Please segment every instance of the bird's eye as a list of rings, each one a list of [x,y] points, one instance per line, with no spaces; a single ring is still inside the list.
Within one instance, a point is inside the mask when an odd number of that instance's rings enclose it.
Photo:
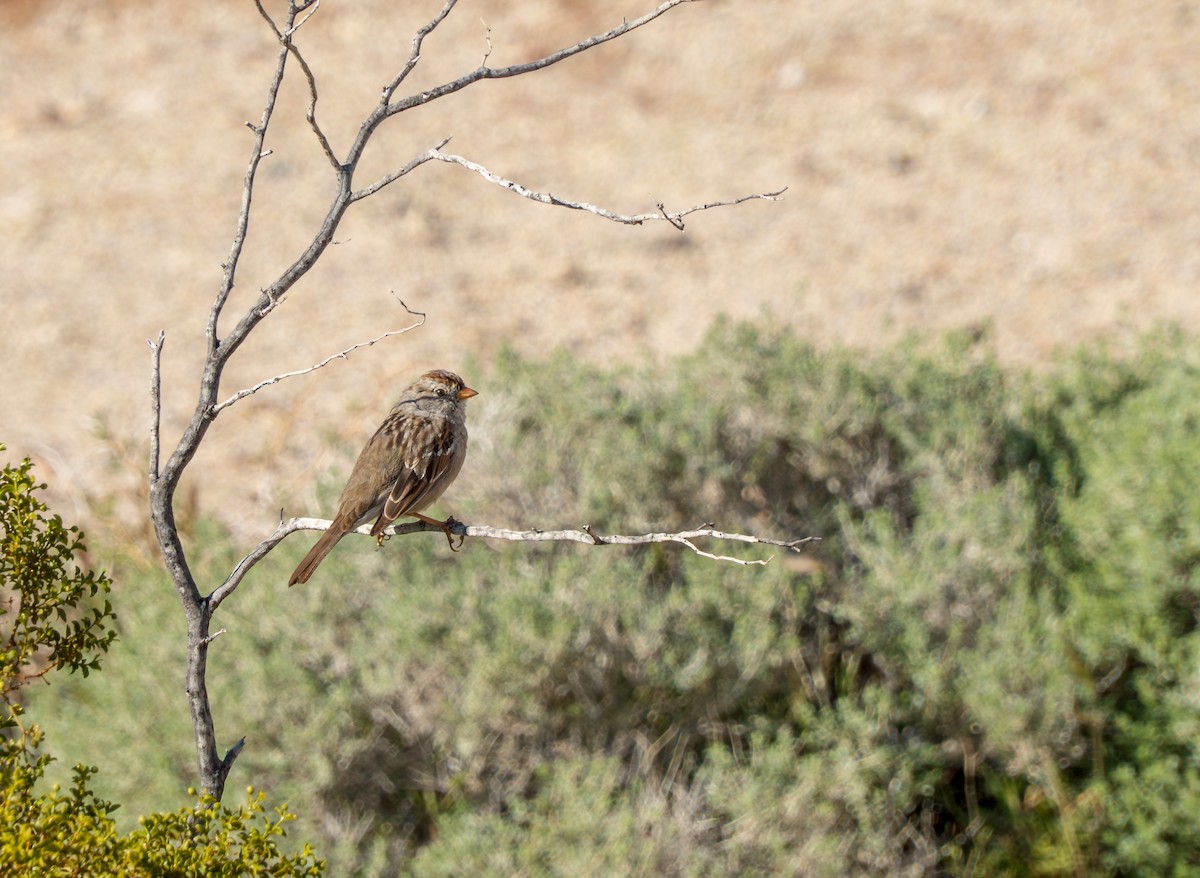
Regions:
[[[442,388],[438,388],[436,391],[437,396],[441,397],[445,396],[445,390]]]

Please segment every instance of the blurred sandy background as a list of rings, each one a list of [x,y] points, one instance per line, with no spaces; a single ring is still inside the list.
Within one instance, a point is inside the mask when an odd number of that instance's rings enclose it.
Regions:
[[[635,229],[527,202],[457,167],[432,163],[349,212],[333,248],[233,360],[223,395],[407,323],[390,290],[429,316],[424,328],[260,393],[222,414],[186,484],[196,507],[263,534],[285,502],[304,513],[314,472],[352,458],[401,385],[427,367],[470,368],[481,429],[498,414],[486,364],[504,344],[530,354],[561,345],[606,365],[692,350],[715,319],[769,314],[808,338],[873,347],[912,331],[986,326],[1005,361],[1039,364],[1060,348],[1107,336],[1122,340],[1162,320],[1200,329],[1200,4],[1183,0],[1068,2],[710,0],[678,8],[644,30],[539,74],[480,85],[387,123],[360,167],[360,186],[452,134],[449,149],[536,190],[633,213],[791,187],[782,203],[757,202],[693,215],[683,236],[663,223]],[[166,330],[164,436],[171,445],[194,404],[206,317],[229,249],[251,137],[243,122],[258,119],[276,49],[250,0],[181,3],[0,0],[0,314],[0,435],[9,459],[34,456],[65,518],[94,523],[86,503],[114,488],[132,498],[144,477],[148,415],[148,339]],[[406,55],[413,31],[439,8],[438,0],[325,0],[299,40],[321,83],[318,115],[339,154]],[[223,318],[226,329],[311,237],[331,195],[332,175],[303,119],[306,89],[294,65],[271,129],[238,289]],[[646,0],[465,0],[431,38],[404,94],[454,77],[480,63],[490,27],[493,67],[529,60],[649,10]],[[122,503],[103,514],[133,529],[138,509]]]

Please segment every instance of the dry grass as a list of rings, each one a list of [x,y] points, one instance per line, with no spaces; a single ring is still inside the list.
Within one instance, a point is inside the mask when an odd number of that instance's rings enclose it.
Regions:
[[[225,415],[195,465],[198,506],[265,532],[281,500],[306,495],[326,439],[354,453],[395,387],[423,368],[484,362],[503,344],[531,353],[562,345],[604,363],[690,350],[715,318],[769,313],[813,339],[873,347],[908,332],[987,324],[1005,360],[1039,363],[1059,347],[1172,319],[1200,328],[1200,18],[1193,4],[1173,2],[1088,4],[930,2],[881,4],[711,1],[679,8],[650,29],[538,76],[481,86],[397,121],[369,154],[364,181],[451,134],[453,149],[533,188],[630,212],[791,186],[783,204],[756,203],[694,217],[683,237],[664,225],[634,230],[524,202],[452,166],[428,167],[348,216],[335,246],[245,349],[226,378],[229,392],[403,323],[389,289],[431,317],[422,331],[254,397]],[[202,324],[228,250],[249,136],[241,123],[258,115],[274,49],[249,0],[194,4],[9,0],[0,7],[0,249],[5,342],[0,351],[0,438],[14,455],[32,455],[57,491],[54,507],[79,521],[67,502],[118,483],[93,424],[101,417],[123,446],[146,435],[148,338],[165,328],[169,436],[189,413],[200,360]],[[320,117],[340,150],[407,48],[412,31],[437,3],[327,2],[302,34],[322,84]],[[418,88],[476,65],[484,51],[481,18],[491,27],[494,65],[528,59],[648,9],[648,2],[466,0],[426,47]],[[328,171],[302,120],[303,90],[295,78],[280,103],[234,314],[309,238],[329,190]],[[132,452],[123,478],[145,466]],[[486,372],[470,380],[489,394]]]

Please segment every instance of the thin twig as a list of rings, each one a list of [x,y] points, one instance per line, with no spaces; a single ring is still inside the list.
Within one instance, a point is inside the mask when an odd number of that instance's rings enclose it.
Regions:
[[[151,385],[150,389],[152,416],[150,430],[150,446],[149,479],[151,486],[159,479],[159,471],[161,432],[161,359],[163,347],[165,343],[165,331],[160,331],[157,341],[147,340],[151,353]]]
[[[282,40],[282,33],[274,20],[267,11],[260,0],[254,0],[257,10],[271,28],[275,34],[277,39]]]
[[[753,200],[779,201],[788,187],[772,192],[748,195],[732,200],[711,202],[669,212],[662,203],[658,203],[656,212],[631,215],[623,215],[589,203],[572,201],[533,191],[519,183],[506,179],[477,163],[460,156],[441,152],[439,147],[421,155],[440,161],[460,165],[491,182],[525,198],[544,204],[589,212],[617,223],[639,225],[652,221],[665,220],[681,231],[685,230],[682,218],[692,213],[719,207],[736,205]]]
[[[309,89],[310,97],[306,112],[306,120],[317,139],[327,159],[336,172],[342,167],[323,130],[316,120],[316,107],[318,99],[318,93],[315,75],[292,38],[295,33],[319,8],[320,0],[315,0],[307,14],[284,34],[279,37],[281,41],[296,59],[306,79]]]
[[[636,19],[623,21],[620,25],[600,34],[594,35],[565,48],[536,60],[501,68],[482,66],[454,80],[392,103],[392,98],[399,85],[419,60],[420,41],[443,20],[455,4],[455,0],[449,0],[440,14],[415,37],[408,64],[384,90],[381,106],[386,107],[386,115],[390,116],[427,103],[463,89],[481,80],[509,78],[546,68],[646,25],[678,6],[700,0],[667,0],[650,12]]]
[[[671,217],[671,216],[667,211],[665,206],[661,201],[655,204],[663,218],[665,220],[675,227],[678,231],[683,232],[685,228],[684,224],[679,220]],[[779,194],[780,194],[785,190],[781,190]]]
[[[487,25],[485,20],[481,18],[480,22],[484,29],[485,42],[487,48],[480,65],[482,67],[486,67],[489,58],[493,51],[493,47],[491,37],[491,28]]]
[[[242,197],[235,233],[229,256],[223,267],[223,276],[217,296],[209,312],[206,333],[210,358],[219,351],[218,322],[222,311],[234,286],[237,267],[245,244],[250,218],[250,209],[258,165],[265,156],[263,147],[267,131],[284,77],[288,49],[286,45],[281,45],[264,107],[258,126],[247,123],[254,135],[253,149],[243,182]],[[263,6],[261,0],[253,0],[260,14],[265,19],[282,43],[282,37],[279,28]]]
[[[306,119],[311,129],[314,133],[327,159],[335,170],[339,170],[341,166],[325,134],[316,119],[316,107],[318,96],[315,77],[307,62],[296,46],[289,38],[287,45],[292,54],[296,59],[302,70],[308,83],[310,91],[310,99],[306,113]]]
[[[223,634],[227,633],[225,627],[218,630],[201,639],[201,644],[205,645],[209,644]]]
[[[320,0],[312,0],[297,7],[297,11],[307,11],[307,14],[293,25],[286,31],[286,36],[290,38],[315,14],[320,5]]]
[[[448,143],[451,138],[447,137],[436,146],[418,155],[402,167],[385,175],[362,189],[353,192],[349,195],[348,202],[352,203],[372,195],[414,170],[421,165],[437,158],[440,149]]]
[[[743,534],[725,532],[712,527],[705,527],[674,533],[657,532],[637,535],[598,534],[589,525],[579,529],[552,530],[515,530],[479,525],[468,525],[452,520],[449,529],[452,534],[464,537],[526,542],[571,541],[595,546],[618,545],[642,545],[656,543],[679,543],[703,558],[746,566],[767,564],[770,559],[747,560],[704,552],[693,541],[702,538],[779,547],[798,552],[801,546],[819,539],[812,537],[790,540],[780,540]],[[237,588],[251,568],[288,536],[301,530],[326,530],[332,521],[313,518],[293,518],[280,523],[274,532],[257,546],[237,564],[226,579],[207,599],[211,613]],[[444,532],[439,526],[420,521],[390,526],[383,533],[388,536],[398,536],[422,532]],[[355,533],[371,536],[371,524],[356,529]]]
[[[380,103],[380,108],[387,108],[396,91],[419,62],[421,50],[424,39],[442,23],[456,5],[457,0],[448,0],[436,16],[418,30],[411,43],[409,56],[405,64],[397,75],[383,88]]]
[[[227,751],[221,762],[224,774],[227,776],[231,768],[233,763],[244,747],[247,739],[243,736]]]
[[[426,318],[425,313],[412,310],[400,299],[401,304],[409,314],[419,317],[418,321],[406,327],[390,331],[367,341],[357,343],[328,357],[316,364],[306,368],[274,376],[248,388],[239,391],[228,399],[214,406],[211,413],[214,416],[224,409],[268,386],[276,384],[286,379],[311,373],[320,369],[337,359],[347,360],[349,354],[361,348],[370,347],[383,340],[392,336],[409,332],[423,325]]]
[[[715,560],[721,560],[743,565],[765,565],[769,559],[746,560],[712,555],[697,548],[691,541],[701,538],[775,546],[798,552],[800,546],[818,539],[813,537],[790,540],[782,540],[728,532],[709,527],[674,533],[658,532],[636,535],[598,534],[589,525],[583,528],[546,531],[540,530],[527,530],[521,531],[477,525],[467,525],[453,521],[449,530],[456,535],[499,540],[531,542],[552,541],[570,541],[593,545],[638,545],[673,542],[683,544],[700,556]],[[395,525],[386,532],[397,535],[415,532],[442,530],[436,526],[417,521],[414,525]],[[364,532],[370,534],[370,528],[366,527]]]

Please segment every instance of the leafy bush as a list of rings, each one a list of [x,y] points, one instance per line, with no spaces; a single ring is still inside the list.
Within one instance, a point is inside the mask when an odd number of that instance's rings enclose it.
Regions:
[[[601,531],[673,530],[712,520],[726,530],[822,538],[799,554],[778,554],[766,568],[716,564],[677,549],[488,544],[475,540],[452,556],[435,533],[374,545],[347,539],[307,588],[286,590],[286,575],[307,546],[288,545],[259,567],[221,611],[227,632],[210,652],[210,687],[224,734],[250,738],[236,768],[309,814],[338,875],[497,873],[501,874],[1150,876],[1200,873],[1200,656],[1197,652],[1200,444],[1200,349],[1192,339],[1163,333],[1123,360],[1084,351],[1038,375],[1003,368],[966,336],[879,352],[826,351],[751,325],[720,327],[695,355],[641,369],[601,371],[561,354],[545,362],[502,356],[472,410],[473,453],[447,507],[463,518],[524,528],[592,525]],[[160,632],[174,600],[152,571],[131,564],[127,586],[138,595],[138,617],[126,619],[124,653],[86,690],[100,694],[96,712],[53,709],[84,689],[78,679],[39,695],[64,736],[105,756],[119,785],[123,766],[141,774],[115,796],[164,795],[192,771],[185,716],[171,736],[184,741],[151,775],[120,746],[152,715],[179,716],[178,693],[155,681],[183,662]],[[230,538],[212,534],[211,582],[233,562]],[[133,709],[115,708],[135,689]]]
[[[8,875],[170,876],[319,875],[320,867],[307,846],[294,856],[280,853],[277,840],[285,835],[282,825],[293,818],[284,805],[274,818],[264,817],[263,794],[249,791],[246,804],[233,810],[201,797],[193,807],[141,817],[141,827],[122,836],[111,816],[119,806],[96,796],[90,785],[98,768],[76,764],[69,791],[64,793],[56,783],[48,793],[35,791],[53,758],[39,751],[45,737],[39,726],[23,724],[24,710],[15,697],[24,686],[62,667],[87,677],[116,639],[115,618],[110,601],[96,602],[112,588],[108,577],[75,566],[75,555],[85,552],[83,536],[76,527],[65,527],[58,516],[46,517],[46,507],[35,495],[46,486],[35,484],[29,459],[0,471],[0,585],[3,643],[0,652],[0,691],[4,713],[0,720],[0,775],[5,783],[0,795],[0,873]],[[124,742],[140,740],[153,730],[143,727],[142,734]]]
[[[283,855],[277,841],[285,835],[284,824],[293,818],[285,806],[277,809],[275,818],[264,816],[263,794],[249,791],[245,805],[230,809],[202,796],[193,807],[141,817],[139,828],[122,836],[110,815],[119,806],[96,797],[89,786],[95,767],[76,766],[70,791],[64,794],[56,784],[50,792],[35,796],[33,789],[42,776],[48,757],[44,755],[27,763],[5,765],[7,788],[0,804],[0,865],[8,875],[64,876],[68,875],[111,876],[226,876],[234,878],[250,874],[286,876],[315,876],[321,874],[320,863],[314,859],[307,845],[296,855]]]
[[[3,545],[0,554],[0,617],[3,621],[3,641],[0,645],[0,695],[8,705],[17,690],[58,667],[87,676],[99,667],[100,659],[116,638],[116,631],[104,629],[116,618],[107,599],[102,606],[84,607],[85,602],[111,590],[110,580],[73,566],[73,556],[85,550],[82,534],[75,527],[65,528],[59,516],[44,517],[45,507],[34,494],[41,487],[34,482],[28,458],[21,465],[0,470],[0,525]]]

